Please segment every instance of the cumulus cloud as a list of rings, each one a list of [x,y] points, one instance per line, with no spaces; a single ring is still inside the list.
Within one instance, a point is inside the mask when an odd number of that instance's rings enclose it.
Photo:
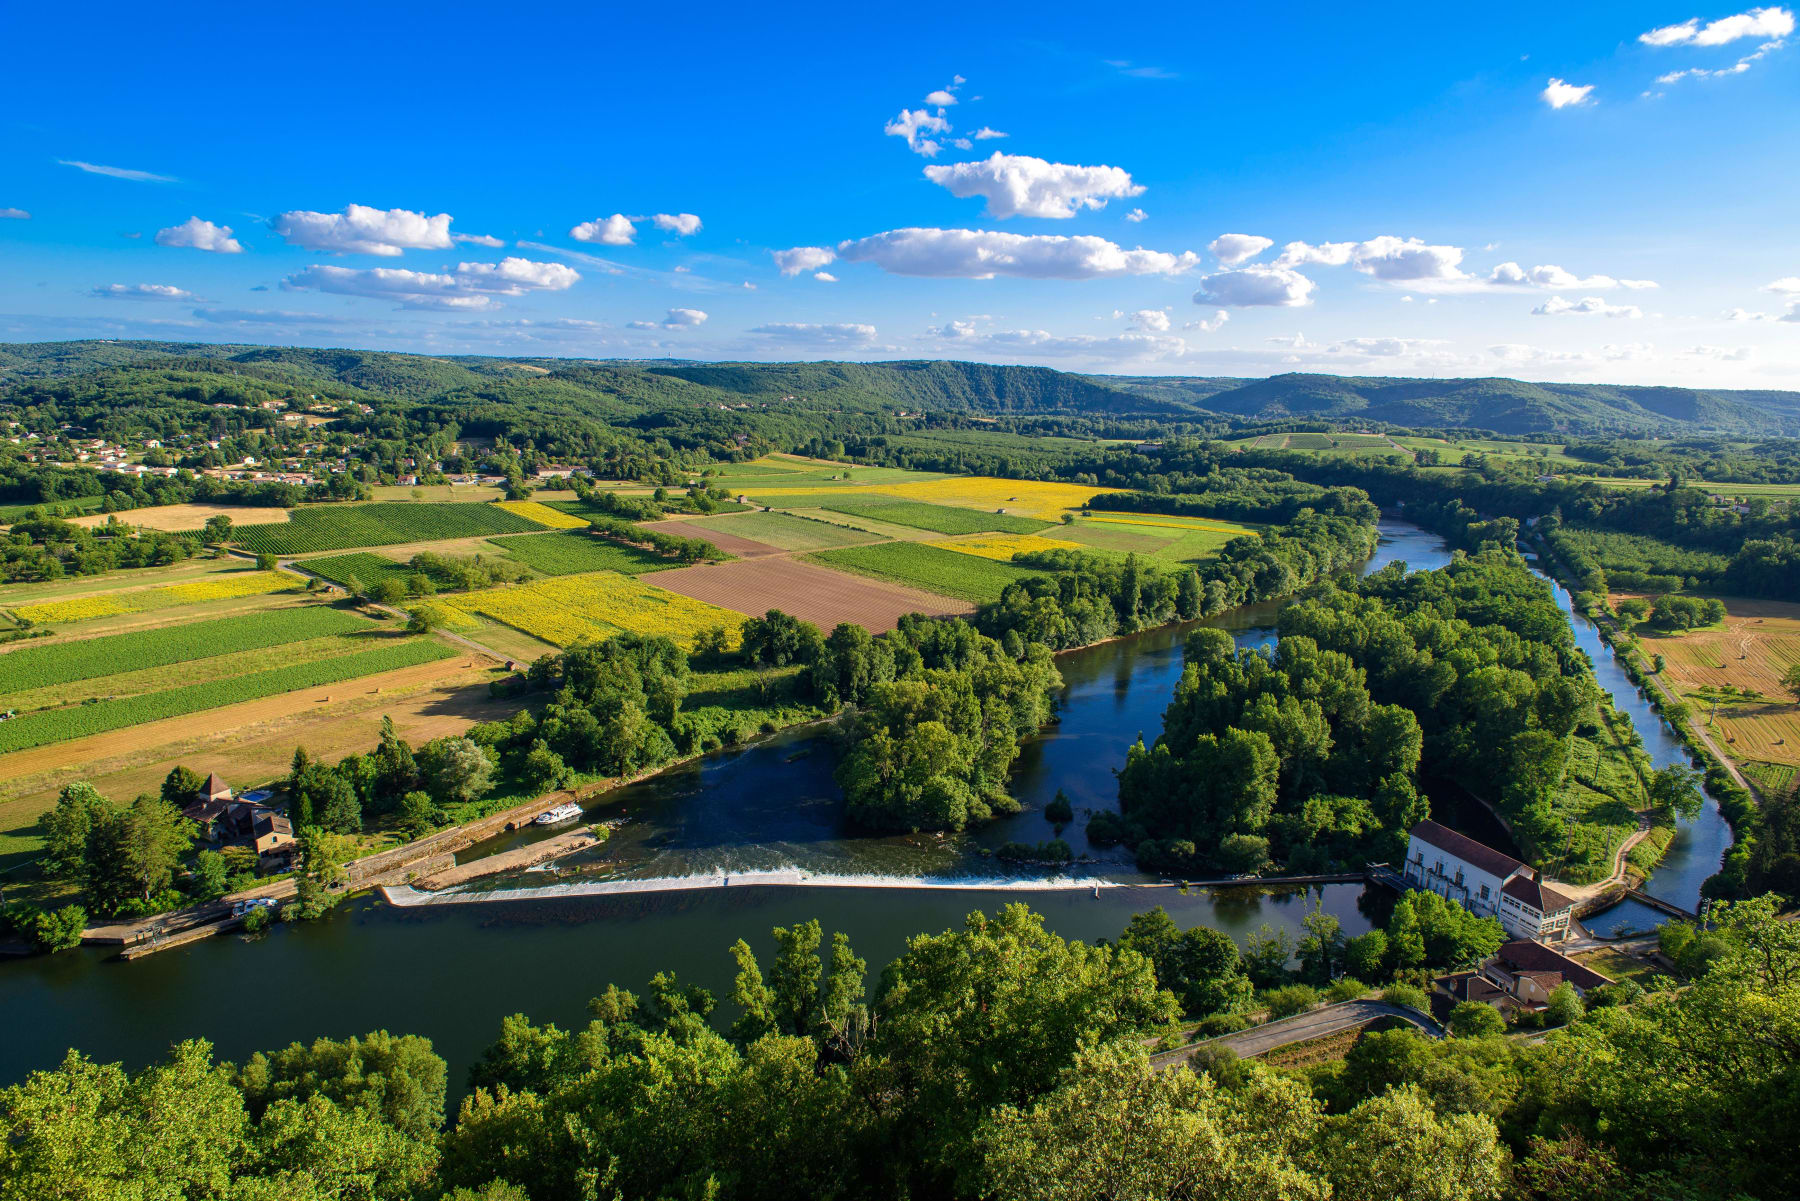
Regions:
[[[448,249],[453,245],[449,230],[451,215],[443,213],[433,216],[398,208],[386,210],[350,203],[342,213],[326,213],[300,210],[281,213],[271,222],[271,227],[290,244],[322,253],[362,253],[389,257],[400,256],[406,249]]]
[[[1678,24],[1655,28],[1639,36],[1639,42],[1659,47],[1682,45],[1716,46],[1747,38],[1781,39],[1792,33],[1796,23],[1791,12],[1784,8],[1771,6],[1751,9],[1743,13],[1718,19],[1702,25],[1697,17]]]
[[[885,135],[902,137],[914,152],[926,157],[935,157],[941,149],[941,143],[928,135],[941,135],[952,130],[949,122],[940,114],[935,115],[926,109],[909,110],[903,108],[897,116],[884,126]]]
[[[984,126],[971,135],[975,141],[1009,138],[1010,134]]]
[[[872,342],[877,336],[876,326],[864,323],[824,323],[778,322],[751,327],[750,333],[794,343],[830,346],[858,346]]]
[[[315,265],[282,280],[283,290],[310,290],[393,301],[405,308],[479,311],[496,307],[495,296],[515,297],[534,291],[565,291],[581,278],[578,273],[567,265],[534,261],[510,256],[498,264],[461,263],[451,272],[436,273],[394,268],[355,269]]]
[[[1585,277],[1578,276],[1558,265],[1540,265],[1527,269],[1514,262],[1506,262],[1495,267],[1489,275],[1489,282],[1497,286],[1510,287],[1539,287],[1552,290],[1578,290],[1610,289],[1617,287],[1635,290],[1657,288],[1655,281],[1613,278],[1602,274]]]
[[[1147,219],[1148,215],[1143,208],[1133,208],[1125,215],[1125,219],[1129,222],[1134,223],[1138,223]]]
[[[1179,274],[1197,266],[1199,257],[1191,252],[1175,254],[1138,248],[1129,250],[1096,236],[1023,235],[977,230],[908,227],[838,244],[837,256],[850,262],[871,262],[893,274],[924,277],[986,279],[1001,276],[1040,279],[1086,279],[1128,275]]]
[[[1792,276],[1778,279],[1765,286],[1764,290],[1781,295],[1800,295],[1800,276]]]
[[[1215,238],[1207,247],[1226,267],[1235,267],[1259,255],[1273,245],[1273,240],[1261,236],[1232,233],[1227,233]]]
[[[1215,311],[1213,318],[1207,319],[1201,319],[1184,323],[1182,327],[1185,330],[1197,330],[1203,332],[1215,332],[1224,326],[1229,320],[1229,312],[1223,309]]]
[[[1558,78],[1551,78],[1540,96],[1553,109],[1561,109],[1573,106],[1579,106],[1589,103],[1590,94],[1594,91],[1594,85],[1575,85]]]
[[[822,282],[833,283],[838,282],[838,277],[826,271],[816,271],[812,277],[817,281]]]
[[[960,198],[985,197],[987,213],[998,220],[1018,216],[1045,218],[1072,218],[1082,209],[1101,209],[1111,199],[1139,196],[1147,189],[1135,183],[1123,168],[1052,163],[1040,158],[996,152],[986,160],[925,167],[924,175]]]
[[[242,252],[243,247],[232,235],[232,228],[191,216],[185,223],[159,230],[154,239],[155,243],[165,247],[190,248],[208,252],[233,254]]]
[[[1561,296],[1552,296],[1530,311],[1535,315],[1601,315],[1612,318],[1638,319],[1643,315],[1641,309],[1634,305],[1613,305],[1598,297],[1586,297],[1575,302]]]
[[[1152,309],[1142,309],[1129,314],[1117,311],[1114,316],[1128,319],[1135,328],[1146,332],[1161,333],[1168,332],[1171,327],[1171,320],[1166,310]]]
[[[472,244],[495,249],[503,247],[506,243],[503,239],[489,235],[467,234],[451,234],[453,243],[466,244]]]
[[[1137,332],[1128,332],[1106,337],[1087,335],[1056,335],[1044,330],[985,330],[972,321],[953,320],[943,326],[926,329],[926,335],[947,344],[958,355],[986,355],[1015,359],[1022,356],[1063,357],[1116,361],[1178,358],[1186,353],[1186,342],[1178,336]]]
[[[1458,268],[1464,253],[1460,247],[1428,244],[1415,237],[1403,239],[1388,234],[1361,242],[1325,243],[1316,246],[1301,242],[1288,242],[1275,265],[1288,268],[1311,264],[1334,266],[1348,265],[1365,274],[1387,281],[1434,281],[1463,279],[1465,274]]]
[[[31,215],[27,210],[13,207],[0,208],[0,219],[30,220]]]
[[[650,219],[659,229],[684,237],[692,235],[701,229],[702,221],[698,216],[690,213],[680,213],[674,214],[658,213],[652,215]]]
[[[790,249],[770,252],[780,272],[783,276],[793,276],[805,271],[821,268],[835,261],[837,254],[829,248],[812,246],[803,246]]]
[[[1236,307],[1274,306],[1279,307],[1297,307],[1309,304],[1314,282],[1298,272],[1283,266],[1252,265],[1247,267],[1216,273],[1202,277],[1193,299],[1195,303]]]
[[[666,318],[662,322],[636,321],[628,323],[628,329],[677,329],[698,327],[707,321],[709,316],[706,312],[691,308],[672,308],[667,311]]]
[[[155,284],[138,284],[132,285],[112,284],[92,289],[92,296],[117,299],[173,301],[191,299],[193,294],[173,285]]]
[[[932,92],[926,96],[925,101],[928,105],[943,107],[951,106],[957,103],[956,97],[949,91],[940,89]]]
[[[615,246],[633,245],[636,231],[632,221],[620,212],[610,216],[580,223],[570,229],[569,236],[579,241]]]
[[[86,173],[139,182],[178,182],[176,178],[141,170],[129,169],[77,160],[59,160],[59,164],[73,167]]]

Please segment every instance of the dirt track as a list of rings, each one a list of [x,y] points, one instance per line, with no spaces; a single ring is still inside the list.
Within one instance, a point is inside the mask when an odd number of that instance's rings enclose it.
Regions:
[[[839,572],[789,558],[768,557],[666,571],[651,577],[656,585],[690,597],[755,616],[774,608],[811,622],[828,631],[843,621],[860,624],[874,634],[892,630],[901,616],[913,612],[939,615],[971,613],[974,607],[955,600]]]

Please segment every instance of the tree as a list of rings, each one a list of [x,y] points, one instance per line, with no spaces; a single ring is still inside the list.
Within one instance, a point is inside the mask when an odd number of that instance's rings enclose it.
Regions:
[[[196,854],[192,871],[193,894],[200,900],[215,900],[230,890],[230,870],[223,855],[214,850],[202,850]]]
[[[204,785],[204,781],[198,773],[184,766],[178,765],[169,772],[161,785],[161,798],[166,802],[179,808],[192,804]]]
[[[291,907],[284,907],[283,917],[291,915],[301,920],[315,920],[330,910],[341,898],[333,892],[347,880],[348,874],[343,865],[353,853],[349,838],[318,827],[308,827],[299,833],[299,868],[296,900]]]
[[[1647,793],[1651,805],[1665,809],[1683,821],[1691,821],[1698,817],[1703,807],[1704,798],[1700,790],[1703,774],[1683,763],[1672,763],[1667,766],[1653,771],[1647,782]]]
[[[1506,1027],[1505,1018],[1492,1006],[1480,1002],[1466,1001],[1458,1004],[1451,1010],[1447,1022],[1447,1028],[1455,1037],[1470,1038],[1488,1037],[1504,1034]]]
[[[1045,818],[1059,828],[1073,820],[1073,810],[1070,799],[1060,787],[1051,801],[1046,804],[1044,812]]]
[[[1244,973],[1237,945],[1223,932],[1199,925],[1181,931],[1161,906],[1134,915],[1118,942],[1121,948],[1136,951],[1150,960],[1159,984],[1176,995],[1189,1016],[1201,1016],[1240,1008],[1248,1002],[1253,988]]]
[[[491,786],[493,763],[481,746],[467,737],[444,737],[428,742],[417,754],[417,767],[427,790],[439,804],[467,803],[485,794]]]
[[[279,1051],[255,1053],[231,1075],[254,1119],[281,1100],[301,1101],[321,1095],[345,1110],[365,1112],[377,1117],[409,1137],[429,1141],[443,1121],[447,1082],[447,1064],[433,1052],[431,1041],[417,1036],[394,1036],[383,1030],[341,1040],[318,1038],[308,1046],[296,1042]]]
[[[1566,1026],[1581,1019],[1585,1012],[1585,1006],[1573,986],[1566,981],[1553,990],[1548,1000],[1545,1015],[1548,1024],[1554,1026]]]
[[[407,628],[408,632],[416,634],[424,634],[443,627],[449,620],[449,612],[442,604],[422,603],[413,606],[410,612]]]
[[[1781,679],[1781,686],[1795,698],[1796,703],[1800,703],[1800,663],[1796,663],[1788,668]]]
[[[549,748],[543,739],[535,741],[521,763],[520,774],[522,782],[532,791],[541,794],[560,788],[568,778],[569,772],[561,756]]]
[[[359,832],[362,824],[361,803],[351,783],[336,769],[324,763],[307,762],[292,779],[290,784],[291,806],[295,828],[299,830],[315,826],[340,833]],[[296,762],[301,758],[297,751]]]
[[[40,820],[44,833],[44,868],[49,874],[67,879],[81,877],[86,871],[91,836],[94,829],[115,820],[117,808],[85,781],[66,785],[60,790],[56,805]]]
[[[209,517],[204,524],[203,535],[207,542],[221,544],[231,542],[233,530],[233,520],[225,514],[216,514]]]
[[[409,837],[416,838],[428,833],[443,820],[443,815],[429,794],[423,791],[412,791],[403,796],[397,811],[398,822],[401,828]]]
[[[278,557],[272,554],[260,553],[256,557],[256,564],[259,571],[272,571],[278,569]]]
[[[1373,929],[1348,941],[1345,945],[1344,959],[1346,971],[1358,980],[1373,984],[1381,982],[1388,975],[1386,967],[1389,951],[1387,933],[1380,929]]]
[[[1303,918],[1303,926],[1306,932],[1298,943],[1297,952],[1300,959],[1302,978],[1319,985],[1329,983],[1342,956],[1343,940],[1340,923],[1336,916],[1325,912],[1316,904],[1314,909]]]
[[[42,911],[34,915],[24,932],[35,950],[44,954],[51,954],[80,946],[88,920],[86,909],[78,905],[66,905],[59,908]]]
[[[778,667],[793,663],[811,665],[818,660],[824,648],[824,639],[817,626],[772,608],[761,618],[750,618],[743,625],[741,631],[741,652],[746,662],[756,667]]]
[[[389,606],[399,605],[407,599],[408,595],[405,584],[390,575],[378,583],[370,594],[376,602]]]
[[[1333,1185],[1332,1197],[1345,1201],[1389,1201],[1400,1198],[1422,1201],[1490,1201],[1501,1196],[1504,1183],[1503,1156],[1494,1122],[1484,1114],[1460,1113],[1440,1118],[1424,1092],[1408,1085],[1363,1102],[1343,1117],[1332,1120],[1325,1134],[1322,1156]]]

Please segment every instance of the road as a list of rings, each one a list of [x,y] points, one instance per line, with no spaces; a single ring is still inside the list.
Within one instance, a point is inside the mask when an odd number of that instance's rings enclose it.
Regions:
[[[1256,1056],[1281,1047],[1322,1037],[1364,1025],[1384,1017],[1394,1017],[1410,1023],[1432,1038],[1443,1038],[1443,1030],[1436,1022],[1415,1010],[1380,1001],[1356,1000],[1327,1006],[1275,1022],[1151,1055],[1152,1065],[1161,1070],[1186,1062],[1202,1047],[1228,1048],[1241,1057]]]

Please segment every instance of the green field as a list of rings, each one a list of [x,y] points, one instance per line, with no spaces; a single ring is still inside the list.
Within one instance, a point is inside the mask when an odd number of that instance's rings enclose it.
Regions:
[[[544,575],[566,575],[605,570],[634,575],[677,567],[679,563],[636,547],[618,544],[581,530],[566,530],[547,533],[510,537],[491,543],[518,562]]]
[[[413,576],[421,573],[407,563],[370,553],[352,553],[306,560],[297,565],[303,569],[346,587],[352,577],[365,589],[373,589],[390,578],[405,586]]]
[[[348,612],[320,606],[308,606],[40,646],[28,646],[0,656],[0,698],[28,690],[266,647],[371,627],[367,620]]]
[[[52,515],[72,516],[100,512],[105,497],[98,495],[62,499],[55,501],[0,505],[0,524],[8,524],[27,518],[34,509],[41,509]]]
[[[406,638],[370,650],[134,696],[30,713],[0,724],[0,754],[58,742],[288,692],[394,670],[452,656],[456,652],[431,638]]]
[[[233,532],[234,541],[250,552],[285,555],[542,530],[542,526],[493,505],[478,503],[378,503],[316,506],[295,509],[288,523],[240,526]]]
[[[892,542],[880,544],[823,551],[807,556],[827,566],[975,603],[996,601],[1007,584],[1045,572],[938,548],[926,543]]]
[[[877,540],[880,536],[853,530],[819,520],[782,513],[753,512],[724,518],[704,518],[689,523],[705,531],[733,535],[792,551],[818,550]]]
[[[949,535],[984,533],[1030,534],[1045,530],[1052,523],[968,508],[957,508],[907,500],[857,497],[841,499],[830,498],[820,507],[826,510]]]

